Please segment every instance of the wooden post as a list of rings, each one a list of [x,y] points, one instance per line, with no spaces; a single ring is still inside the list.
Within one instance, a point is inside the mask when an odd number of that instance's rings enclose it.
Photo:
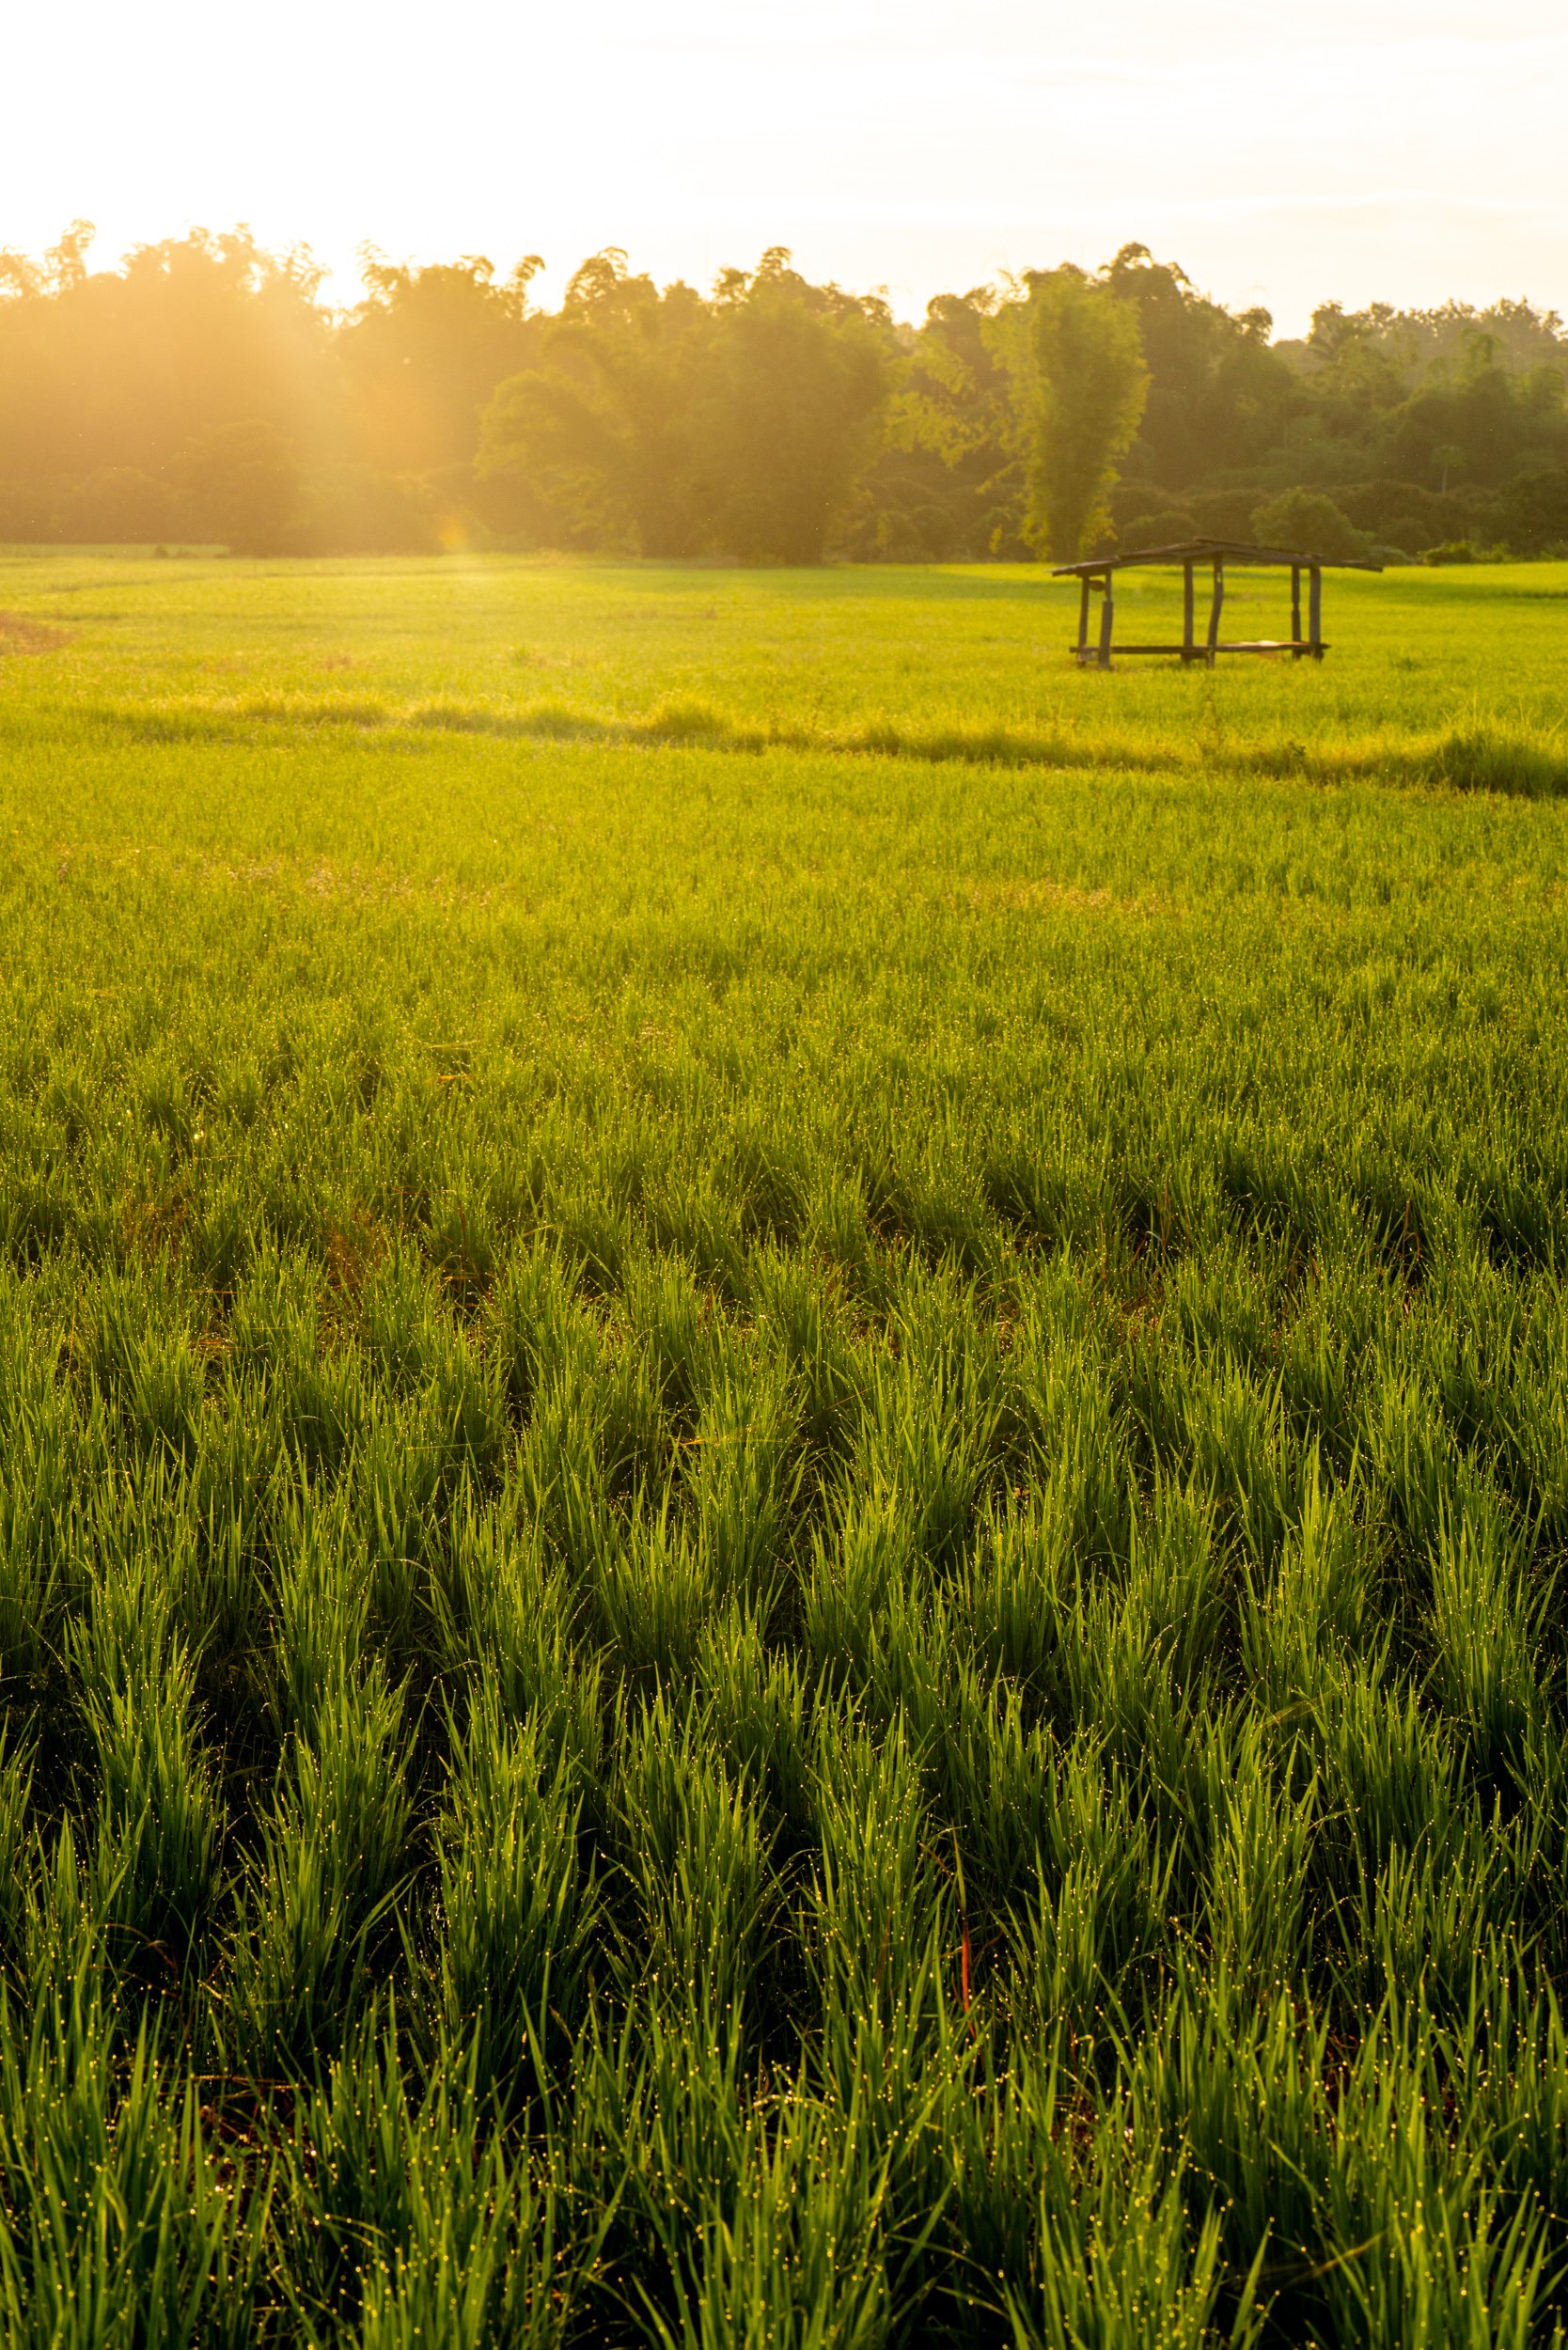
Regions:
[[[1184,666],[1195,656],[1195,603],[1194,564],[1188,560],[1184,566],[1184,631],[1183,652]]]
[[[1301,632],[1301,568],[1299,564],[1292,564],[1292,641],[1295,650],[1293,653],[1293,658],[1300,658]]]
[[[1314,562],[1309,568],[1309,634],[1310,656],[1316,660],[1322,661],[1324,651],[1321,625],[1322,585],[1321,567]]]
[[[1112,574],[1107,568],[1103,580],[1104,602],[1102,610],[1097,666],[1104,670],[1111,668],[1111,648],[1113,622],[1113,605]]]
[[[1081,587],[1077,652],[1077,657],[1080,666],[1087,663],[1089,646],[1089,628],[1090,603],[1090,582],[1087,574],[1081,578]]]
[[[1218,644],[1220,621],[1224,597],[1224,572],[1223,558],[1215,556],[1213,566],[1213,597],[1209,620],[1206,655],[1208,666],[1215,666]]]

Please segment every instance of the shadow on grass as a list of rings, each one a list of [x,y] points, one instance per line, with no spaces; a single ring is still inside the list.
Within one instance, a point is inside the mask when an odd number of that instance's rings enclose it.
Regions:
[[[96,737],[147,744],[233,744],[274,728],[306,733],[374,731],[387,740],[409,742],[442,734],[594,745],[702,747],[742,755],[776,751],[1028,769],[1247,776],[1333,785],[1365,781],[1536,798],[1568,797],[1568,742],[1557,730],[1536,733],[1481,726],[1403,737],[1372,735],[1316,745],[1279,736],[1211,743],[1151,739],[1083,729],[904,724],[880,716],[845,728],[746,723],[697,697],[672,698],[639,715],[617,718],[546,700],[522,706],[439,701],[405,706],[343,697],[300,699],[279,697],[217,705],[208,702],[75,711],[73,723]]]

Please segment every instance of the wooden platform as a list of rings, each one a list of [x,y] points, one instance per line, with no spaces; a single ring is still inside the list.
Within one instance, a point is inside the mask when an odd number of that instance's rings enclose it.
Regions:
[[[1325,639],[1314,644],[1309,639],[1294,638],[1283,640],[1234,640],[1218,642],[1211,649],[1216,652],[1247,652],[1319,658],[1330,648]],[[1112,650],[1119,654],[1169,657],[1206,663],[1211,650],[1206,643],[1189,644],[1115,644]],[[1092,645],[1075,645],[1070,648],[1083,661],[1092,664],[1098,660],[1098,648]]]

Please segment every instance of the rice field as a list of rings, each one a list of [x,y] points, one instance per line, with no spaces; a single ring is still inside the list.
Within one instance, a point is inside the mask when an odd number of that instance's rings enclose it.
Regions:
[[[1024,569],[765,572],[478,557],[305,564],[12,551],[0,573],[0,2326],[18,2345],[651,2343],[660,2350],[1549,2344],[1568,2320],[1568,565],[1329,579],[1326,663],[1073,670],[1074,596]],[[1237,629],[1272,625],[1265,583],[1232,591]]]

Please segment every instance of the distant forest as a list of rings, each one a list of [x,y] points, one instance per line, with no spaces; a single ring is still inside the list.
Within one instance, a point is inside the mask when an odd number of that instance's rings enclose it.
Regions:
[[[1230,311],[1135,244],[1095,274],[1063,267],[933,300],[919,326],[897,322],[884,299],[807,282],[780,248],[701,291],[634,274],[619,251],[587,260],[555,311],[532,304],[533,258],[504,276],[483,257],[418,268],[368,257],[356,306],[332,309],[307,253],[269,254],[244,231],[187,236],[133,250],[114,269],[90,267],[91,228],[77,223],[42,259],[0,252],[0,541],[218,543],[243,553],[375,553],[474,546],[574,549],[760,561],[988,559],[1147,547],[1199,534],[1402,559],[1568,554],[1568,336],[1558,317],[1522,301],[1412,311],[1322,306],[1305,339],[1277,339],[1265,310]]]

